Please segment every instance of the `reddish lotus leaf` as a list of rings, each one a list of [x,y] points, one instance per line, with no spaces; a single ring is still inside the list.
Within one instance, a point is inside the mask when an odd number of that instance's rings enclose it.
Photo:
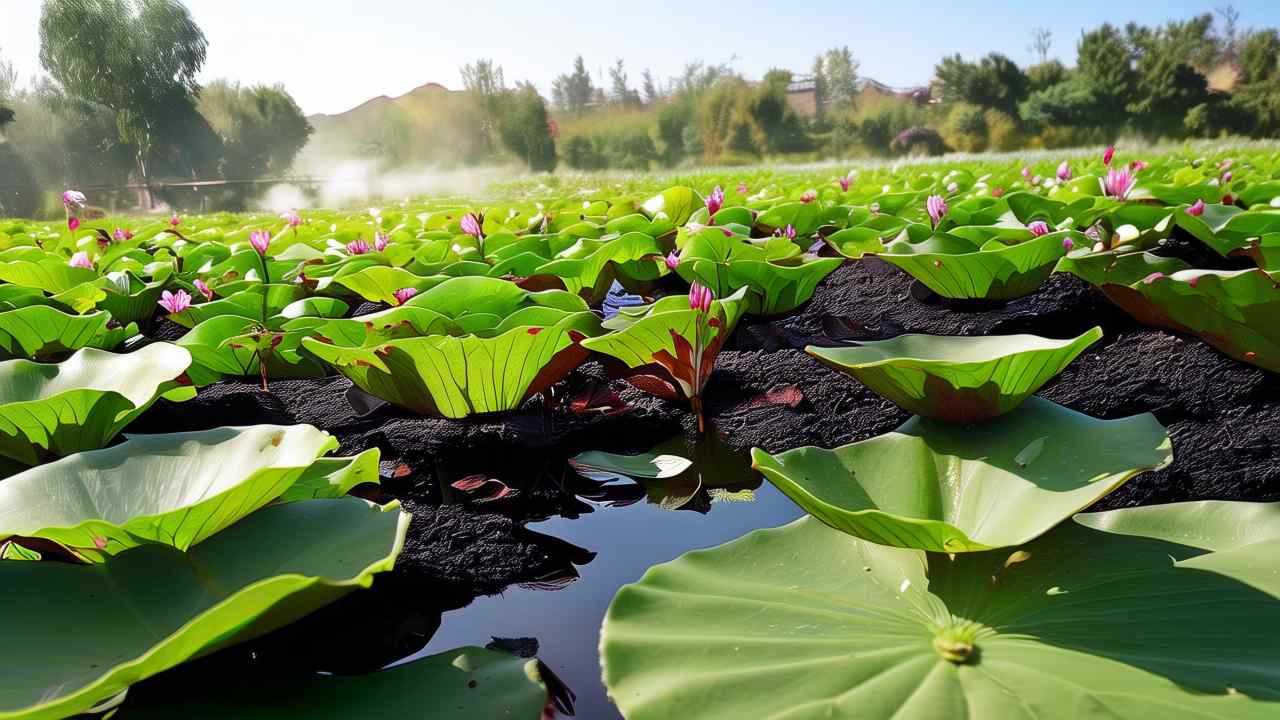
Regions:
[[[511,488],[501,481],[495,478],[488,478],[482,474],[475,474],[463,478],[452,483],[451,486],[455,489],[469,494],[474,501],[484,503],[495,501],[518,494],[517,490]]]
[[[801,390],[795,385],[786,385],[772,389],[753,398],[748,404],[753,407],[780,405],[795,408],[805,399]]]
[[[570,411],[578,415],[601,414],[608,416],[612,416],[628,412],[631,408],[620,397],[617,393],[609,389],[607,385],[593,383],[573,397],[569,402]]]

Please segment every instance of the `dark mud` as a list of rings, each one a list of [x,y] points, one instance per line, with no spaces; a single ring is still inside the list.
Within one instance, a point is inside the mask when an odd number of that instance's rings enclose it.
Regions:
[[[650,397],[615,379],[601,361],[589,361],[553,390],[550,398],[534,398],[516,413],[457,421],[418,417],[388,405],[360,417],[345,398],[351,383],[341,378],[273,381],[266,394],[253,381],[218,383],[185,404],[159,403],[130,428],[131,432],[163,432],[262,422],[313,424],[335,434],[345,455],[378,446],[382,452],[385,489],[414,513],[408,544],[395,572],[379,580],[373,592],[359,594],[249,649],[234,649],[204,662],[234,667],[277,661],[281,667],[345,672],[371,668],[423,648],[439,624],[440,614],[515,585],[550,589],[571,582],[595,553],[525,526],[548,519],[573,519],[593,509],[580,498],[610,492],[568,472],[564,459],[583,450],[644,451],[673,436],[695,437],[695,420],[685,407]],[[774,452],[804,445],[831,447],[888,432],[908,418],[907,413],[803,353],[803,346],[888,338],[906,332],[958,335],[1030,333],[1065,339],[1100,325],[1106,334],[1041,392],[1051,400],[1102,419],[1152,412],[1170,429],[1176,459],[1167,469],[1138,476],[1103,501],[1098,509],[1196,499],[1280,500],[1280,377],[1228,358],[1196,339],[1140,326],[1084,282],[1070,275],[1054,275],[1036,294],[1005,303],[950,302],[932,295],[907,275],[877,260],[846,264],[822,283],[813,301],[789,317],[744,320],[721,355],[705,399],[710,423],[726,446],[743,451],[755,445]],[[453,487],[455,481],[478,473],[499,480],[515,492],[487,503]],[[625,411],[574,413],[569,401],[608,390],[615,391]],[[349,639],[312,630],[349,625]],[[160,679],[142,687],[141,693],[163,691],[167,681]],[[584,625],[598,625],[599,617],[582,618]]]

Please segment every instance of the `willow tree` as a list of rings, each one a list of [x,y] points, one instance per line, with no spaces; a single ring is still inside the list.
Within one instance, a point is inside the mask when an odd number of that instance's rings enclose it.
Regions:
[[[40,21],[40,60],[45,70],[71,95],[103,105],[115,112],[119,140],[136,148],[137,169],[143,184],[148,184],[148,161],[158,132],[176,115],[189,114],[199,88],[196,77],[206,58],[207,39],[180,0],[45,0]]]

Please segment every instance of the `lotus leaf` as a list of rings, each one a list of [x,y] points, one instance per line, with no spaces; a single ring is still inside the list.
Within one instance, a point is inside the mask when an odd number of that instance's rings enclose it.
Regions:
[[[258,425],[240,428],[221,428],[200,432],[130,436],[127,441],[107,449],[83,452],[22,472],[0,483],[0,542],[16,538],[53,542],[83,560],[97,562],[144,543],[164,543],[184,551],[273,501],[341,496],[358,482],[377,482],[377,454],[320,461],[319,457],[337,447],[337,440],[309,425],[290,426]]]
[[[409,519],[395,504],[380,508],[355,498],[283,504],[262,509],[185,553],[167,545],[147,544],[93,565],[0,561],[0,630],[8,652],[24,659],[0,675],[0,718],[52,719],[76,715],[118,695],[130,685],[196,657],[266,634],[371,583],[374,574],[390,570],[402,547]]]
[[[949,555],[879,545],[849,536],[808,517],[778,529],[757,531],[717,548],[695,551],[649,570],[641,581],[618,591],[602,627],[601,651],[604,681],[627,720],[693,717],[705,720],[752,717],[947,720],[958,718],[1129,719],[1157,712],[1166,720],[1260,720],[1280,714],[1280,625],[1273,621],[1280,609],[1280,525],[1252,526],[1258,506],[1247,503],[1178,504],[1078,516],[1020,549]],[[1215,524],[1201,525],[1208,504]]]
[[[805,351],[824,363],[853,376],[869,388],[914,414],[961,423],[981,421],[1011,411],[1066,367],[1076,357],[1103,336],[1101,328],[1096,327],[1074,339],[1054,340],[1031,335],[971,337],[918,335],[910,334],[883,341],[865,341],[854,347],[837,348],[809,347]]]
[[[176,400],[193,398],[194,389],[179,382],[191,362],[191,355],[185,348],[158,342],[127,354],[116,354],[92,348],[83,348],[59,364],[43,364],[21,359],[0,362],[0,455],[26,465],[34,465],[54,457],[102,447],[161,396]]]
[[[17,358],[42,359],[87,347],[110,350],[138,332],[137,325],[113,326],[111,315],[106,312],[96,312],[83,315],[71,315],[47,305],[30,305],[0,312],[0,358],[7,359]]]
[[[1072,231],[1050,233],[1009,246],[995,239],[981,245],[953,234],[939,233],[922,242],[911,242],[900,238],[891,243],[876,256],[906,271],[937,294],[951,299],[1010,299],[1033,293],[1050,275],[1056,262],[1064,255],[1064,240],[1070,239],[1079,247],[1085,242],[1084,235]]]
[[[1161,469],[1172,461],[1170,438],[1150,413],[1118,420],[1097,420],[1035,397],[1019,409],[983,425],[961,427],[915,417],[893,432],[832,450],[800,448],[775,456],[753,449],[754,466],[805,510],[834,527],[875,543],[942,552],[972,552],[1027,543],[1143,471]]]
[[[1274,372],[1280,372],[1280,322],[1275,321],[1280,309],[1280,271],[1249,270],[1221,271],[1193,269],[1177,259],[1157,257],[1148,253],[1135,253],[1117,256],[1107,253],[1064,257],[1058,270],[1072,273],[1098,287],[1113,302],[1143,323],[1196,335],[1225,354]]]

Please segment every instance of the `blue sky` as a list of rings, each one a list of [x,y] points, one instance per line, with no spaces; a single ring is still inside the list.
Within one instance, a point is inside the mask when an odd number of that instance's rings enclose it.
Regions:
[[[832,0],[717,2],[702,0],[558,0],[554,3],[520,0],[186,0],[211,43],[203,80],[225,77],[248,83],[283,83],[307,113],[342,111],[378,94],[399,95],[430,80],[458,88],[462,63],[489,56],[503,66],[508,83],[527,78],[548,94],[552,77],[567,70],[576,54],[583,54],[593,74],[622,57],[635,85],[646,66],[660,79],[676,75],[686,61],[725,62],[752,78],[775,66],[806,71],[819,51],[846,44],[861,63],[861,74],[895,86],[924,83],[941,55],[957,52],[972,57],[997,49],[1024,65],[1030,61],[1031,30],[1044,25],[1054,31],[1053,55],[1071,64],[1081,31],[1107,21],[1156,23],[1210,11],[1227,1],[1077,0],[990,0],[981,3],[938,0]],[[37,72],[39,0],[0,0],[0,55],[14,63],[25,79]],[[1280,27],[1280,3],[1275,0],[1235,0],[1244,26]]]

